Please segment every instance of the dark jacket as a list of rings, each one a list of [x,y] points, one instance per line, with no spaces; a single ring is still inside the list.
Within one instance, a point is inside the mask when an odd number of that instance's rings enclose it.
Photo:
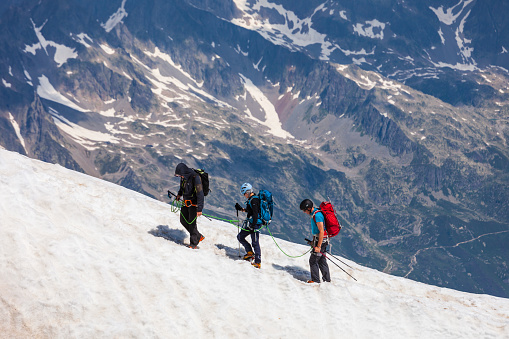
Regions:
[[[197,212],[202,212],[204,205],[204,197],[203,188],[200,176],[193,170],[189,168],[183,163],[179,163],[176,168],[175,173],[176,174],[184,176],[181,180],[180,187],[178,193],[184,200],[191,200],[193,205],[197,205]]]
[[[255,195],[254,195],[250,197],[246,203],[247,218],[251,224],[253,226],[262,224],[262,220],[259,218],[260,214],[260,200],[259,196]]]

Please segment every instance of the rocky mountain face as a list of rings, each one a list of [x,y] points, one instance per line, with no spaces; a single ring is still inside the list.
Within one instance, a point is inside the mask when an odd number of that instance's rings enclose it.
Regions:
[[[509,297],[508,241],[509,237],[509,153],[507,148],[509,111],[509,53],[507,6],[503,1],[363,1],[173,0],[111,1],[10,0],[0,5],[0,145],[7,149],[108,180],[166,202],[166,189],[177,190],[178,183],[172,172],[179,162],[206,169],[211,175],[211,194],[205,199],[208,214],[235,219],[234,204],[243,200],[238,188],[245,182],[273,191],[277,208],[270,229],[275,236],[299,242],[309,233],[309,220],[297,209],[301,199],[332,200],[345,227],[333,241],[333,251],[374,268],[427,283],[472,292]]]

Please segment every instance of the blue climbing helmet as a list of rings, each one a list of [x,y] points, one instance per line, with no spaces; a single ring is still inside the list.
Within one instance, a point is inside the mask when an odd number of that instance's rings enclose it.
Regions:
[[[248,183],[244,183],[241,187],[240,192],[241,190],[241,194],[243,194],[243,195],[249,191],[250,192],[252,192],[252,185]]]

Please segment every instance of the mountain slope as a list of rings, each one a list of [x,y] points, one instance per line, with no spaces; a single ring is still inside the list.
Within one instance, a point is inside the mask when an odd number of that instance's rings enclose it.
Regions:
[[[310,314],[319,320],[321,337],[371,337],[393,338],[424,337],[456,338],[501,337],[509,335],[509,300],[438,288],[383,274],[348,261],[358,282],[354,281],[331,265],[333,283],[312,286],[303,282],[307,276],[307,256],[297,259],[285,257],[268,236],[262,236],[263,266],[259,271],[237,257],[236,229],[232,225],[200,218],[199,227],[206,237],[199,250],[191,250],[178,243],[189,238],[178,223],[178,215],[171,212],[169,206],[112,184],[56,166],[32,160],[0,149],[0,180],[3,188],[0,194],[0,215],[1,301],[0,305],[2,337],[79,337],[83,338],[143,336],[160,337],[271,337],[306,336],[317,334],[316,322],[309,319]],[[275,239],[285,250],[294,254],[306,252],[307,247]],[[249,322],[243,319],[247,311]]]

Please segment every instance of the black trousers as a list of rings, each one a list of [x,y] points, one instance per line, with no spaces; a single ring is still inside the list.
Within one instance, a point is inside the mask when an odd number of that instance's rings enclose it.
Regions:
[[[327,282],[331,281],[329,269],[328,265],[327,260],[323,254],[314,252],[314,249],[313,249],[309,259],[309,262],[311,274],[311,280],[315,282],[320,282],[320,277],[319,273],[322,272],[323,281]],[[328,243],[324,241],[321,246],[321,252],[326,253]]]
[[[196,222],[197,216],[197,207],[193,206],[188,207],[182,206],[181,208],[180,223],[186,228],[190,235],[190,244],[193,246],[197,246],[202,235],[198,230]]]
[[[259,232],[250,231],[246,231],[247,230],[241,230],[237,237],[238,241],[243,245],[247,253],[248,252],[253,251],[254,248],[255,258],[255,263],[261,263],[261,248],[259,242]],[[252,247],[246,240],[247,235],[251,235]]]

